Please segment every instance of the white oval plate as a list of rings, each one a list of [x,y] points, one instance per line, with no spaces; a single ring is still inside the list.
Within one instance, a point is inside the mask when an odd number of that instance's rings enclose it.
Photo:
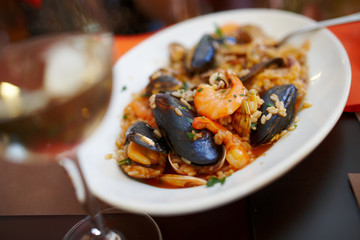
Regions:
[[[102,124],[92,137],[85,142],[79,150],[80,161],[90,188],[96,196],[109,204],[121,208],[136,211],[141,211],[156,215],[167,215],[182,214],[204,210],[219,206],[248,195],[267,185],[287,172],[297,164],[313,150],[326,136],[338,120],[344,108],[350,88],[351,76],[350,64],[345,50],[337,38],[329,31],[325,29],[294,38],[293,44],[300,44],[306,39],[311,40],[311,49],[308,54],[309,76],[310,82],[306,99],[314,106],[299,113],[300,121],[297,128],[275,144],[266,154],[241,170],[228,177],[224,185],[217,184],[212,187],[199,187],[183,189],[161,189],[135,181],[125,176],[113,160],[105,160],[104,155],[112,152],[115,148],[115,140],[119,133],[123,109],[131,99],[131,93],[136,92],[146,86],[150,74],[168,63],[168,44],[175,41],[181,43],[187,47],[194,46],[204,33],[210,33],[215,31],[215,24],[219,25],[229,22],[236,22],[242,24],[257,24],[269,35],[278,38],[299,27],[315,22],[306,17],[292,13],[277,10],[255,9],[244,9],[211,14],[188,20],[165,29],[153,35],[122,56],[114,67],[114,90],[109,110]],[[127,87],[126,91],[122,91],[123,86]]]

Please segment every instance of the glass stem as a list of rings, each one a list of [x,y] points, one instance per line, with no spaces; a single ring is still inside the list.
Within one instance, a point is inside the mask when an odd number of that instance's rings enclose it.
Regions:
[[[90,191],[79,163],[76,153],[74,153],[70,158],[68,157],[63,158],[59,163],[64,168],[68,175],[72,183],[75,190],[76,196],[79,202],[81,203],[85,213],[89,215],[94,225],[94,230],[93,228],[92,234],[100,239],[107,239],[106,236],[110,232],[108,228],[105,223],[103,216],[99,213],[99,209],[97,204],[96,199]]]

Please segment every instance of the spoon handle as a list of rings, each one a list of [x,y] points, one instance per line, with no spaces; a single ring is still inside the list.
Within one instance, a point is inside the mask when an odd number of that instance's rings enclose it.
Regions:
[[[288,34],[284,37],[283,36],[282,40],[277,43],[277,46],[279,46],[286,42],[289,39],[294,36],[311,31],[330,26],[339,25],[352,22],[360,21],[360,12],[357,13],[340,17],[326,20],[320,21],[314,24],[303,27],[295,31]]]

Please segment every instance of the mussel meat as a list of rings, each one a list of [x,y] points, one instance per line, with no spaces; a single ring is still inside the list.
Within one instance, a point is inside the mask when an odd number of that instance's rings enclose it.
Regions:
[[[223,154],[221,145],[215,144],[212,133],[205,129],[197,132],[202,136],[198,138],[194,138],[194,130],[192,127],[192,122],[196,114],[192,111],[178,99],[168,94],[159,93],[155,97],[155,108],[152,110],[158,126],[171,149],[182,158],[192,163],[192,164],[201,166],[212,165],[220,161]]]
[[[164,172],[166,164],[166,159],[168,148],[164,139],[159,137],[154,133],[154,129],[150,127],[146,122],[138,121],[129,127],[126,133],[126,140],[128,144],[125,147],[128,158],[123,160],[119,162],[121,169],[129,176],[133,178],[137,178],[142,179],[152,178],[156,177],[160,175]]]
[[[283,85],[276,86],[272,88],[267,91],[262,95],[262,99],[264,100],[264,104],[260,108],[261,113],[262,111],[262,116],[269,116],[268,107],[274,106],[273,94],[277,96],[279,101],[283,103],[286,110],[286,115],[282,116],[279,114],[270,114],[271,118],[264,123],[259,120],[256,126],[256,130],[251,131],[250,138],[250,143],[253,147],[266,143],[272,139],[276,134],[280,133],[288,127],[291,123],[294,115],[297,96],[297,88],[292,84],[287,84]]]

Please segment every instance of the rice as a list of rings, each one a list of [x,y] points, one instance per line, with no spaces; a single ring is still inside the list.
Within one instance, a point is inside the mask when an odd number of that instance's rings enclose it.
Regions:
[[[174,111],[177,115],[181,117],[183,115],[180,109],[178,108],[174,108]]]
[[[155,98],[156,100],[156,95],[152,95],[149,99],[149,105],[151,109],[155,109],[156,107]]]
[[[158,138],[162,138],[162,136],[161,132],[157,129],[156,128],[153,132]]]
[[[195,90],[191,91],[192,90],[187,90],[182,89],[175,91],[171,92],[171,95],[180,99],[182,99],[187,102],[192,102],[194,98],[195,92]]]
[[[179,175],[195,177],[208,180],[212,177],[223,178],[229,176],[257,158],[265,149],[253,147],[250,143],[250,132],[276,116],[285,118],[288,114],[283,103],[275,93],[270,96],[270,102],[265,102],[261,97],[264,92],[275,86],[286,84],[292,84],[297,88],[298,94],[297,107],[305,97],[308,84],[308,68],[306,60],[306,55],[310,46],[308,41],[299,46],[285,45],[278,48],[273,47],[275,40],[265,34],[263,30],[255,26],[247,25],[242,30],[247,29],[250,41],[245,43],[237,43],[227,42],[223,44],[216,42],[216,52],[212,68],[199,71],[192,71],[190,64],[191,57],[194,52],[194,48],[188,49],[178,43],[169,45],[170,57],[169,65],[157,70],[150,76],[150,80],[155,79],[164,74],[172,76],[183,83],[183,88],[180,83],[177,90],[169,91],[166,87],[160,91],[179,99],[183,106],[170,108],[180,119],[187,117],[186,111],[194,111],[195,115],[199,115],[196,111],[194,100],[198,84],[208,84],[217,93],[214,101],[226,99],[226,94],[230,92],[233,85],[226,72],[235,74],[239,78],[243,77],[250,72],[250,68],[257,64],[273,58],[281,57],[284,61],[284,66],[271,66],[260,72],[244,83],[246,90],[241,105],[232,114],[211,120],[221,127],[213,132],[213,142],[218,145],[224,145],[227,150],[233,147],[244,153],[241,159],[234,159],[241,163],[241,167],[234,167],[230,161],[219,162],[211,166],[195,166],[188,160],[178,156],[173,152],[159,154],[168,157],[161,170],[161,166],[142,166],[134,163],[122,165],[122,169],[130,176],[135,177],[146,178],[150,176],[155,179],[160,179],[163,172],[167,173],[164,165],[170,162],[173,170]],[[134,106],[127,106],[124,111],[124,115],[121,124],[121,131],[115,143],[117,150],[105,156],[106,159],[114,159],[120,163],[128,158],[125,132],[135,121],[144,121],[154,128],[153,133],[159,138],[166,137],[166,131],[162,129],[163,137],[151,112],[156,109],[156,95],[144,96],[144,91],[133,96],[135,101],[139,102]],[[287,128],[273,137],[268,144],[272,144],[280,138],[297,128],[299,117],[295,116],[294,120]],[[188,141],[204,140],[204,135],[201,130],[190,129],[186,132]],[[311,103],[303,102],[302,109],[310,107]],[[187,119],[187,124],[192,123],[193,119]],[[232,104],[230,100],[223,104]],[[232,35],[236,36],[236,30]],[[215,109],[209,109],[210,113]],[[239,94],[231,93],[235,96]],[[266,108],[262,105],[266,104]]]

